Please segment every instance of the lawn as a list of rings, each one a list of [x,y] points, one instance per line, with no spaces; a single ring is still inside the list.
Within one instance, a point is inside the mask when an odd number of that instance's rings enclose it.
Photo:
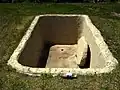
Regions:
[[[99,75],[89,76],[80,76],[76,79],[71,80],[63,79],[60,77],[52,77],[49,75],[43,75],[40,77],[33,77],[18,73],[16,71],[6,64],[9,58],[18,44],[19,44],[20,40],[29,26],[34,17],[35,16],[40,14],[51,13],[62,13],[73,14],[71,13],[78,14],[85,14],[89,15],[91,19],[94,24],[101,32],[103,36],[105,41],[108,45],[110,50],[113,54],[113,55],[120,63],[120,17],[113,16],[111,13],[112,12],[120,13],[120,4],[114,4],[79,4],[75,5],[67,4],[0,4],[0,90],[120,90],[120,66],[118,65],[117,67],[112,73]]]

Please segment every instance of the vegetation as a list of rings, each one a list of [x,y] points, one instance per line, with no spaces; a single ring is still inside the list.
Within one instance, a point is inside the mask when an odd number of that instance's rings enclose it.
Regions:
[[[116,69],[112,72],[113,73],[90,76],[80,76],[76,79],[71,80],[63,79],[60,77],[52,77],[49,75],[43,75],[40,77],[33,77],[18,73],[16,71],[6,64],[9,58],[19,43],[20,40],[29,26],[34,17],[35,16],[40,14],[51,13],[65,13],[70,14],[74,13],[79,14],[88,14],[90,17],[92,21],[101,32],[104,38],[106,43],[109,45],[109,49],[110,49],[114,56],[118,61],[120,64],[120,17],[114,16],[110,13],[113,12],[120,13],[120,4],[73,4],[23,4],[11,4],[7,3],[9,4],[0,4],[0,90],[119,90],[120,88],[120,68],[119,64]]]
[[[0,0],[0,2],[5,3],[19,3],[26,2],[39,3],[51,2],[52,3],[67,3],[65,2],[74,3],[78,3],[82,2],[80,3],[87,2],[96,2],[94,3],[101,2],[118,2],[118,0]]]

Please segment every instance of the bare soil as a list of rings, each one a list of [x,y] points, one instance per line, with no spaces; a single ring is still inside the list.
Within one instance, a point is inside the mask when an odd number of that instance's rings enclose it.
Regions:
[[[76,61],[77,59],[77,51],[76,53],[77,49],[77,44],[73,44],[75,45],[55,45],[50,48],[49,55],[47,61],[46,67],[49,68],[79,68],[77,65]]]

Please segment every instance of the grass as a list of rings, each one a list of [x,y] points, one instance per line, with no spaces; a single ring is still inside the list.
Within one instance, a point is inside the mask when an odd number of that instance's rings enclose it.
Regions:
[[[20,40],[29,26],[35,15],[49,13],[69,13],[84,14],[88,14],[95,25],[101,32],[104,38],[115,58],[120,62],[120,18],[112,16],[110,12],[115,12],[120,13],[120,4],[81,4],[77,5],[63,4],[0,4],[0,90],[120,90],[120,66],[118,65],[116,69],[112,73],[99,75],[89,76],[80,76],[76,79],[71,80],[63,79],[59,77],[52,77],[49,75],[44,75],[40,77],[33,77],[18,73],[13,69],[10,67],[6,65],[7,61],[19,43]]]

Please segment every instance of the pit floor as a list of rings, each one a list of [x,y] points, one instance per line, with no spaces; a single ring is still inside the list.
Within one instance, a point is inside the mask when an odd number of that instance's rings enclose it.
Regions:
[[[77,49],[77,44],[73,44],[75,45],[54,45],[50,47],[49,53],[46,65],[46,68],[79,68],[76,62],[77,58],[77,51],[76,53]]]

